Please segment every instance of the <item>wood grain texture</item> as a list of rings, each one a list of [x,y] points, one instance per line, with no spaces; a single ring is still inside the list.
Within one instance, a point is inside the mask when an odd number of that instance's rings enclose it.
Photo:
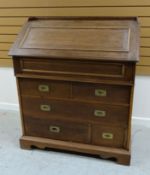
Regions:
[[[75,6],[79,7],[86,6],[92,7],[90,6],[98,6],[102,7],[104,6],[108,7],[121,6],[134,6],[132,7],[139,6],[150,6],[150,2],[147,0],[131,0],[133,1],[128,0],[126,1],[122,0],[118,1],[114,0],[105,1],[93,0],[94,1],[86,0],[88,1],[72,0],[73,1],[65,0],[62,1],[58,0],[44,0],[46,1],[38,0],[31,0],[33,1],[28,0],[24,1],[14,0],[13,2],[9,0],[3,1],[5,0],[2,0],[0,3],[0,5],[2,8],[7,7],[41,7],[71,7]]]
[[[50,8],[38,8],[34,7],[28,8],[21,7],[23,8],[11,8],[9,9],[5,8],[1,8],[0,15],[2,17],[15,17],[20,16],[20,17],[39,16],[40,13],[40,16],[89,16],[89,12],[90,12],[90,16],[137,16],[137,15],[142,17],[149,16],[150,16],[150,8],[149,6],[143,7],[124,7],[126,6],[118,7],[99,7],[95,6],[97,7],[71,7],[56,8],[58,7]]]
[[[90,131],[91,131],[89,126],[90,126],[89,124],[78,122],[73,121],[73,122],[67,120],[57,119],[44,119],[44,121],[41,117],[41,119],[37,119],[30,117],[26,116],[25,118],[24,116],[25,134],[25,135],[37,137],[49,138],[52,139],[68,141],[73,142],[90,143]],[[34,126],[36,127],[33,127]]]
[[[21,17],[1,17],[0,20],[0,25],[3,26],[11,26],[9,27],[14,26],[22,26],[25,22],[27,20],[26,16],[25,18]]]
[[[140,49],[140,53],[141,57],[149,57],[150,53],[150,49],[147,47],[141,47]]]
[[[82,102],[81,100],[76,101],[68,99],[64,100],[58,100],[50,98],[44,99],[40,98],[22,97],[23,113],[25,117],[31,116],[38,119],[42,119],[43,117],[43,120],[47,118],[47,119],[56,118],[59,120],[59,117],[62,118],[69,120],[79,120],[85,122],[94,123],[92,122],[106,123],[109,125],[117,125],[127,126],[127,118],[129,111],[129,107],[127,106],[119,105],[115,105],[111,104],[111,108],[109,102],[105,103],[101,102],[102,103],[94,103],[90,100],[86,102],[86,101]],[[95,115],[95,111],[104,111],[106,115],[102,116]],[[45,105],[51,108],[47,111],[41,110],[41,105]],[[33,103],[32,108],[30,108],[30,107]]]
[[[100,20],[102,18],[90,18],[82,17],[82,20],[86,20],[80,24],[78,17],[66,17],[58,18],[56,17],[52,18],[45,19],[47,18],[40,18],[33,21],[32,19],[27,22],[10,51],[10,55],[14,55],[31,56],[33,57],[39,55],[39,57],[47,57],[47,55],[54,57],[67,57],[68,54],[70,59],[75,57],[82,58],[87,58],[92,60],[92,57],[99,59],[111,59],[122,60],[126,58],[128,60],[133,61],[138,58],[137,46],[135,43],[139,44],[139,36],[134,34],[140,31],[137,26],[136,19],[131,17],[127,18],[121,18],[125,20],[123,26],[119,19],[111,17]],[[111,19],[111,23],[106,19]],[[67,23],[62,21],[68,20],[69,19]],[[132,24],[132,19],[135,20]],[[52,67],[55,67],[55,62]],[[25,37],[21,40],[22,36]],[[109,45],[108,43],[114,43]]]
[[[16,34],[8,34],[10,35],[4,34],[0,34],[0,43],[11,43],[12,44],[16,38]]]
[[[0,29],[2,35],[3,34],[18,34],[19,30],[15,28],[16,26],[21,27],[27,19],[27,17],[32,16],[88,16],[128,16],[126,15],[133,16],[139,16],[139,20],[141,27],[146,27],[150,28],[150,2],[147,0],[142,0],[144,1],[138,0],[134,0],[130,1],[130,0],[125,1],[121,0],[122,1],[112,0],[108,1],[108,2],[103,0],[101,1],[96,0],[92,1],[89,0],[85,1],[74,0],[72,1],[67,0],[63,1],[57,0],[56,1],[52,0],[45,0],[47,1],[38,0],[28,1],[30,0],[24,1],[14,0],[13,2],[9,0],[4,1],[5,0],[0,1],[0,26],[3,26],[3,29]],[[150,33],[149,29],[144,32],[142,32],[142,36],[146,37],[150,37]],[[143,61],[140,65],[144,67],[144,66],[147,65],[146,59],[143,65]],[[7,43],[7,39],[3,41]],[[5,59],[2,57],[0,57],[0,59]],[[147,56],[150,56],[149,52]],[[146,53],[143,54],[146,55]],[[142,43],[141,46],[143,45]]]
[[[12,67],[13,65],[12,60],[11,59],[1,58],[0,61],[0,66],[3,67]]]
[[[0,26],[0,34],[15,34],[19,33],[19,32],[21,28],[21,27],[16,26],[12,26],[11,28],[7,26]]]
[[[8,50],[11,48],[11,44],[9,43],[0,43],[1,52],[2,51],[7,51],[8,54]]]
[[[149,75],[149,66],[148,65],[144,66],[140,66],[140,65],[136,67],[136,74],[139,75]]]
[[[90,154],[104,156],[105,158],[105,156],[109,158],[116,158],[117,163],[127,165],[131,164],[130,163],[130,151],[122,149],[117,148],[113,148],[98,146],[85,144],[77,143],[70,143],[63,141],[49,139],[37,137],[26,136],[22,136],[20,140],[20,144],[21,148],[26,149],[31,149],[32,146],[36,146],[36,147],[41,149],[48,148],[60,149],[63,150],[72,151]]]
[[[141,39],[141,47],[149,48],[150,46],[150,38],[146,37],[148,38],[144,37],[142,38]]]
[[[46,147],[52,148],[55,144],[56,148],[65,149],[74,151],[99,155],[103,157],[112,157],[116,158],[118,163],[126,165],[130,163],[131,113],[132,112],[133,94],[135,71],[135,65],[138,58],[138,51],[139,47],[138,38],[138,25],[135,18],[98,18],[87,17],[61,18],[30,18],[27,24],[11,50],[17,81],[21,111],[21,116],[23,135],[20,141],[21,147],[28,149],[34,145],[42,149]],[[55,42],[55,56],[51,55],[53,48],[49,48],[49,37],[39,37],[34,37],[39,35],[39,29],[41,36],[51,25],[53,32],[49,30],[48,34],[52,32],[54,36],[50,38]],[[84,29],[84,34],[80,38],[77,45],[72,44],[70,38],[74,37],[75,30]],[[94,42],[87,46],[85,40],[89,42],[88,38],[89,30],[96,30],[94,40],[89,40]],[[107,39],[105,40],[99,37],[101,35],[106,36],[108,33],[117,39],[111,41]],[[105,47],[105,55],[101,57],[95,52],[101,52],[103,47]],[[101,39],[105,42],[104,46],[97,44],[97,38]],[[133,52],[134,58],[127,54],[122,57],[122,52]],[[130,34],[119,31],[122,28],[127,28]],[[66,28],[70,30],[64,37],[64,32],[61,28]],[[61,40],[61,47],[58,47],[58,43],[55,37]],[[109,31],[105,30],[102,33],[97,31],[110,28]],[[91,48],[91,57],[86,56]],[[34,32],[28,38],[28,31]],[[39,56],[36,51],[38,49],[42,53]],[[59,54],[57,52],[62,46],[63,48]],[[67,49],[73,51],[65,53]],[[123,43],[119,50],[117,47]],[[31,24],[34,29],[30,30]],[[113,32],[118,29],[118,33]],[[118,39],[119,34],[119,43],[117,46]],[[120,56],[117,60],[117,54]],[[81,50],[85,51],[81,54]],[[24,51],[25,47],[28,50]],[[38,45],[40,48],[36,48]],[[112,52],[118,52],[115,54]]]
[[[118,127],[117,129],[112,127],[113,128],[104,125],[101,127],[100,127],[97,125],[93,125],[92,132],[93,130],[92,135],[92,143],[96,145],[105,146],[109,146],[107,145],[118,148],[123,148],[124,146],[126,147],[125,139],[126,135],[125,132],[126,132],[125,128]],[[108,135],[108,137],[111,132],[113,139],[111,139],[103,138],[104,134]]]
[[[5,59],[11,58],[10,55],[9,57],[7,51],[0,51],[0,57],[3,58],[7,58]],[[10,59],[10,61],[11,61],[11,60]]]
[[[128,104],[129,102],[130,91],[130,87],[126,86],[117,86],[101,84],[94,84],[86,83],[88,84],[80,83],[73,83],[72,86],[72,98],[76,100],[88,100],[98,102],[102,102],[114,104]],[[97,91],[101,91],[101,90],[106,92],[107,93],[101,96],[101,94],[96,94]]]
[[[16,16],[24,17],[35,16],[39,16],[40,13],[40,16],[74,16],[88,16],[89,14],[89,9],[92,13],[91,12],[92,16],[102,15],[105,11],[104,16],[111,16],[109,15],[108,14],[108,10],[110,10],[108,6],[108,8],[102,8],[102,12],[99,11],[99,7],[89,8],[91,7],[83,7],[79,8],[77,7],[69,8],[71,7],[57,8],[58,7],[50,8],[38,8],[34,7],[30,8],[26,8],[22,7],[23,8],[14,8],[8,9],[2,8],[0,12],[0,16],[3,17],[10,17],[13,13],[13,17],[18,17]],[[133,15],[134,13],[129,10],[127,11],[131,14],[129,15],[130,17],[132,13]],[[120,10],[118,11],[117,9],[117,12],[112,16],[116,16],[119,12]],[[148,13],[147,11],[145,15],[148,15]],[[115,9],[112,11],[115,12]],[[78,9],[78,14],[77,12]],[[136,10],[138,10],[137,8]],[[107,13],[106,11],[107,9]]]
[[[137,64],[138,66],[141,65],[149,66],[150,64],[150,57],[141,57],[140,62]]]
[[[40,97],[53,98],[53,97],[61,99],[66,98],[70,98],[72,94],[71,95],[72,90],[71,83],[67,81],[68,82],[60,81],[52,81],[40,79],[41,80],[33,79],[26,79],[20,78],[19,81],[20,89],[22,92],[22,96],[26,96],[31,97],[29,96],[36,97]],[[41,91],[43,90],[38,88],[41,86],[46,86],[47,88],[47,90],[45,91]]]
[[[70,58],[64,60],[62,57],[62,59],[58,59],[54,57],[51,59],[46,58],[41,59],[41,58],[36,59],[34,58],[25,58],[19,59],[19,57],[14,59],[14,64],[17,65],[18,69],[16,71],[16,76],[19,76],[19,74],[24,73],[24,75],[30,75],[32,76],[34,72],[36,76],[37,75],[45,76],[60,80],[65,80],[93,82],[95,81],[97,83],[102,81],[103,79],[106,83],[106,80],[110,80],[114,82],[116,81],[114,80],[119,80],[125,83],[125,82],[133,84],[133,70],[134,64],[132,61],[129,65],[127,61],[127,59],[124,63],[122,59],[121,62],[116,61],[114,62],[110,61],[109,63],[107,62],[109,59],[106,61],[101,61],[101,63],[98,62],[98,60],[92,61],[85,60],[87,59],[83,55],[82,59],[85,61],[79,61],[77,57],[72,58],[72,56],[70,56]],[[94,59],[94,55],[90,58]],[[91,65],[90,69],[89,65]]]
[[[65,81],[67,82],[60,81],[56,81],[40,79],[35,79],[31,78],[31,79],[20,78],[19,81],[20,89],[22,92],[22,96],[29,97],[39,97],[54,98],[62,99],[67,98],[75,100],[81,100],[86,102],[88,100],[95,102],[104,102],[108,104],[119,104],[123,105],[123,104],[127,106],[129,104],[130,90],[130,86],[122,86],[110,85],[99,83],[85,83],[87,84],[74,82]],[[42,91],[42,90],[38,88],[41,86],[46,86],[47,90],[46,91]],[[101,91],[106,91],[104,92],[106,93],[101,95]],[[97,92],[98,90],[98,94],[96,94]]]

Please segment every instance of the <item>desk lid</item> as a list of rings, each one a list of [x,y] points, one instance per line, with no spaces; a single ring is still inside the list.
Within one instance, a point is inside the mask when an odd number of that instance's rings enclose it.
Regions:
[[[138,61],[139,57],[139,29],[137,19],[134,17],[129,17],[125,18],[121,17],[115,18],[117,17],[55,17],[37,18],[31,17],[23,27],[15,42],[10,50],[9,55],[15,56],[34,57],[58,58],[73,59],[105,60],[128,61]]]

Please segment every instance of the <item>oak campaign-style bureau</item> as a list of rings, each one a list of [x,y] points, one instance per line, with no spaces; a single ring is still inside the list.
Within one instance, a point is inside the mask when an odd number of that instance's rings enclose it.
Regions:
[[[130,164],[130,158],[131,118],[135,71],[135,65],[139,58],[139,28],[137,18],[133,17],[56,17],[39,18],[31,17],[24,26],[17,39],[10,51],[9,54],[13,56],[13,61],[15,73],[17,80],[18,89],[21,112],[22,119],[23,135],[20,140],[21,148],[29,149],[34,146],[40,148],[52,148],[72,151],[97,155],[99,155],[104,158],[115,158],[119,164]]]

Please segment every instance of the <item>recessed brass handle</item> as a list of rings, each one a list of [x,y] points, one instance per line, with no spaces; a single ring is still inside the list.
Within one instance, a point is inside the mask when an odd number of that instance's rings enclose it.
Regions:
[[[106,115],[106,111],[98,110],[94,110],[94,116],[99,117],[105,117]]]
[[[95,89],[95,96],[100,97],[105,97],[107,95],[107,91],[104,89]]]
[[[47,85],[42,84],[38,86],[38,90],[41,92],[49,92],[49,86]]]
[[[113,134],[111,133],[104,133],[106,132],[102,133],[102,138],[104,139],[108,139],[109,140],[113,139]]]
[[[42,111],[51,111],[51,106],[49,105],[40,105],[41,112]]]
[[[55,133],[59,133],[60,131],[60,127],[56,126],[49,126],[49,131]]]

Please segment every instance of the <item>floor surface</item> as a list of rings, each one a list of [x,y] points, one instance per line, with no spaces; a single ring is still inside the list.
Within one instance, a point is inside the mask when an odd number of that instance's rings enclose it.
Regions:
[[[18,112],[10,111],[0,111],[0,175],[150,175],[150,122],[143,123],[138,121],[133,122],[132,135],[132,154],[131,165],[127,166],[119,165],[112,161],[98,159],[98,158],[60,152],[50,151],[36,150],[26,150],[20,149],[19,144],[19,138],[21,135],[21,128],[20,117]]]

